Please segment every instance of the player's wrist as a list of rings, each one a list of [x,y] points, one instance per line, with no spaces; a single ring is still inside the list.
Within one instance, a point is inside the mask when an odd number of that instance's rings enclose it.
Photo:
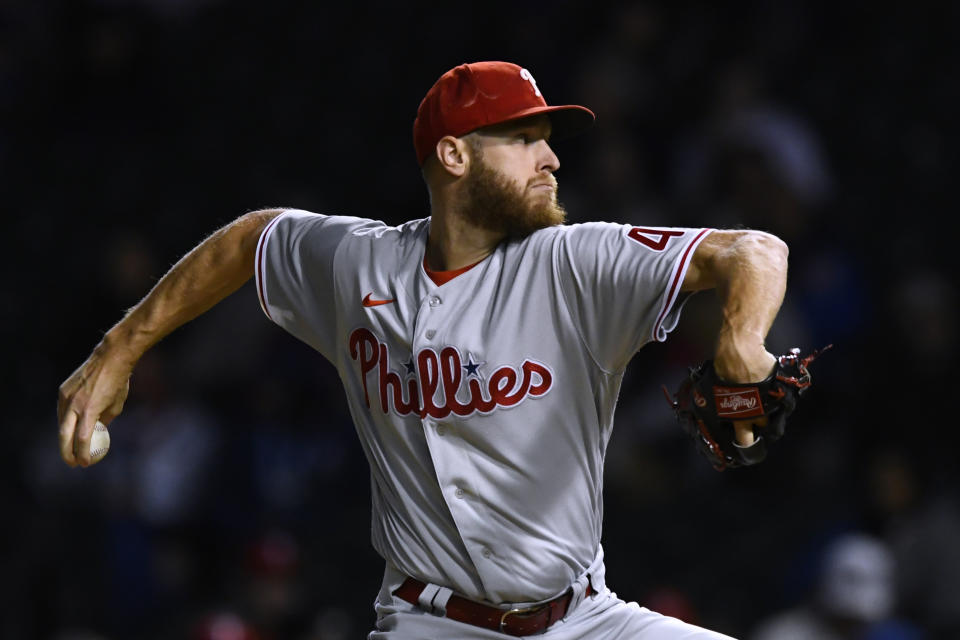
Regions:
[[[726,329],[719,333],[714,360],[714,368],[720,378],[728,381],[741,383],[762,381],[770,374],[776,362],[776,358],[766,350],[763,337],[760,333],[752,330],[740,330]]]
[[[137,362],[150,346],[141,336],[138,340],[138,333],[121,322],[106,333],[94,350],[94,354],[101,359],[132,370]]]

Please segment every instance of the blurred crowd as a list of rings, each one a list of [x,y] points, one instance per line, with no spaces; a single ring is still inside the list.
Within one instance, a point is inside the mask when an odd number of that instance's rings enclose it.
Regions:
[[[467,60],[508,59],[531,69],[549,102],[586,104],[598,114],[597,127],[582,138],[558,143],[560,195],[572,221],[601,220],[670,226],[752,227],[779,234],[791,247],[788,296],[767,343],[772,352],[836,345],[813,364],[814,386],[766,463],[754,468],[717,473],[683,440],[660,390],[710,353],[718,306],[710,293],[693,297],[671,339],[639,351],[625,379],[607,460],[604,538],[609,583],[621,597],[746,640],[938,640],[960,637],[960,439],[948,413],[950,365],[957,361],[958,291],[947,229],[956,205],[955,29],[960,11],[953,3],[897,3],[881,11],[821,1],[591,3],[364,3],[360,5],[216,0],[6,0],[0,4],[0,194],[8,236],[0,320],[10,365],[4,368],[4,437],[15,454],[0,467],[0,495],[5,514],[0,541],[0,638],[68,640],[337,640],[363,637],[370,628],[383,565],[369,546],[369,476],[333,367],[264,318],[250,285],[152,350],[137,367],[125,413],[111,425],[112,448],[104,462],[85,470],[68,469],[56,452],[55,390],[103,335],[187,249],[238,214],[267,205],[401,221],[427,215],[428,203],[411,144],[411,123],[421,96],[444,70]]]

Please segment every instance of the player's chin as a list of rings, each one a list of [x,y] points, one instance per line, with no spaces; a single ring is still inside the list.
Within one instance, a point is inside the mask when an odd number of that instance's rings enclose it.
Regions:
[[[548,205],[557,206],[557,192],[555,187],[542,185],[533,187],[528,190],[528,197],[531,203],[535,203],[535,206],[541,206]]]
[[[529,210],[537,212],[541,216],[543,211],[550,211],[562,208],[558,201],[558,195],[556,189],[551,187],[541,187],[530,188],[526,195],[526,199]]]

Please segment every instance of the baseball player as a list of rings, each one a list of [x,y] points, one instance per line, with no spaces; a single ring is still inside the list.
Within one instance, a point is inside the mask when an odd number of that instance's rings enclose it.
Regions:
[[[717,288],[724,313],[713,362],[723,379],[744,382],[765,379],[776,362],[763,343],[785,293],[787,248],[779,239],[758,231],[639,227],[607,223],[565,225],[554,176],[560,165],[550,142],[591,126],[594,114],[581,106],[548,106],[531,72],[508,62],[484,62],[460,65],[442,75],[422,100],[414,124],[414,146],[430,194],[431,216],[393,227],[369,218],[321,215],[300,210],[260,210],[241,216],[193,249],[106,335],[87,360],[60,386],[60,451],[66,464],[86,466],[94,421],[110,422],[121,412],[133,366],[148,348],[179,326],[202,313],[253,277],[265,315],[336,365],[371,473],[373,545],[386,562],[371,639],[456,638],[490,639],[540,634],[555,640],[581,638],[726,638],[621,600],[606,585],[601,537],[603,464],[624,369],[634,353],[648,341],[663,341],[676,325],[685,298],[696,290]],[[750,446],[763,418],[737,423],[737,441]]]

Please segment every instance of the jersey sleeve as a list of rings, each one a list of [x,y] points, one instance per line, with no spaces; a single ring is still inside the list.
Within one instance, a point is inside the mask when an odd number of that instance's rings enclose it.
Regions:
[[[688,296],[681,293],[680,288],[696,247],[712,229],[641,227],[608,223],[587,223],[569,226],[561,237],[556,261],[561,289],[584,343],[598,365],[608,372],[620,371],[643,345],[651,341],[665,341],[668,333],[676,327],[682,307]]]
[[[345,237],[352,232],[368,226],[383,224],[374,221],[355,217],[322,215],[300,210],[288,210],[270,222],[261,234],[256,250],[255,271],[256,287],[261,307],[268,318],[296,337],[314,348],[329,359],[334,349],[337,316],[334,271],[336,254]]]

